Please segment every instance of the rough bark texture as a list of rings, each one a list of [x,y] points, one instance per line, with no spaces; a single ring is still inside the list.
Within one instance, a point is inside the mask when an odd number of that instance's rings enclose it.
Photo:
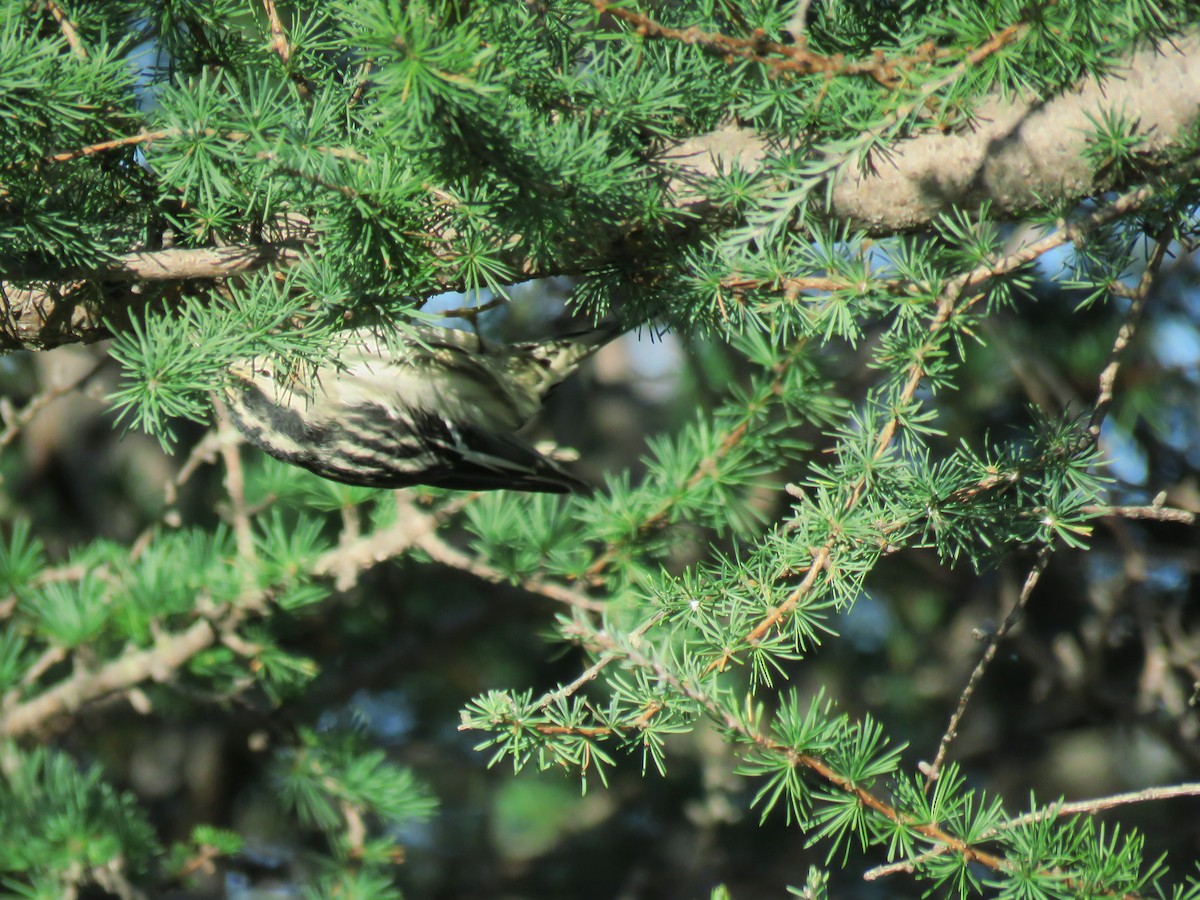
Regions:
[[[832,191],[831,218],[879,235],[920,229],[952,207],[976,207],[988,201],[994,214],[1015,217],[1057,199],[1079,200],[1118,185],[1097,176],[1084,153],[1098,113],[1109,109],[1137,122],[1137,132],[1146,138],[1141,146],[1147,165],[1170,165],[1181,137],[1200,121],[1200,36],[1190,36],[1138,51],[1104,80],[1088,79],[1075,89],[1043,102],[995,99],[980,105],[971,128],[958,133],[933,133],[900,142],[867,173],[843,172]],[[686,191],[686,181],[716,173],[717,160],[753,170],[769,151],[753,132],[732,128],[686,142],[671,153],[681,172],[675,183],[680,192]],[[692,194],[692,203],[703,203],[703,197]]]

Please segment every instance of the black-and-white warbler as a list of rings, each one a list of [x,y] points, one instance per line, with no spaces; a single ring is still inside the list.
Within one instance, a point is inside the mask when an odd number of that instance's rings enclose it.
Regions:
[[[547,392],[620,331],[601,329],[546,342],[503,345],[486,344],[470,332],[418,326],[412,336],[385,342],[369,329],[349,332],[334,364],[278,377],[272,364],[262,359],[242,361],[231,367],[226,399],[233,422],[250,441],[275,458],[298,465],[334,481],[363,486],[393,488],[422,484],[465,490],[509,489],[561,493],[591,488],[515,434],[540,407]]]

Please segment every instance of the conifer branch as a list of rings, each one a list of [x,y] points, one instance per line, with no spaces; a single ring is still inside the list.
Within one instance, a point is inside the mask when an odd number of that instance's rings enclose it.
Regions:
[[[861,805],[928,838],[962,855],[967,861],[980,864],[997,871],[1005,871],[1009,865],[1003,858],[965,842],[947,833],[936,823],[920,822],[908,816],[867,788],[852,781],[836,771],[828,762],[813,754],[800,752],[760,733],[748,723],[732,715],[713,697],[704,691],[698,682],[682,680],[674,670],[630,645],[619,642],[605,632],[593,631],[588,635],[587,643],[594,652],[619,657],[632,666],[646,671],[680,697],[694,702],[717,724],[751,748],[784,761],[789,765],[807,770],[830,786],[855,797]]]
[[[994,216],[1009,217],[1042,207],[1050,200],[1073,202],[1122,185],[1108,172],[1097,173],[1087,157],[1089,135],[1095,130],[1088,118],[1101,109],[1138,109],[1139,173],[1167,173],[1179,165],[1177,150],[1197,121],[1199,105],[1182,102],[1180,98],[1200,97],[1200,38],[1190,33],[1152,48],[1135,51],[1106,78],[1091,77],[1076,90],[1044,101],[993,99],[980,105],[969,129],[921,134],[892,144],[887,159],[862,172],[840,171],[830,191],[829,218],[878,235],[926,228],[949,209],[988,206]],[[264,266],[286,268],[301,258],[298,251],[318,241],[311,233],[297,242],[236,244],[223,247],[129,252],[74,276],[96,282],[191,281],[230,277]],[[680,209],[703,213],[711,202],[702,185],[734,165],[753,171],[761,168],[769,149],[763,138],[745,129],[723,128],[668,147],[654,163],[669,179],[674,204]],[[526,257],[510,236],[496,236],[508,269],[522,279],[584,273],[633,251],[619,227],[606,236],[596,235],[589,255],[555,263]],[[59,163],[177,135],[170,129],[151,131],[48,156]],[[4,335],[15,346],[48,346],[103,329],[98,317],[79,328],[36,337],[10,331]],[[448,258],[426,285],[412,285],[412,293],[426,296],[466,285]],[[48,272],[7,270],[6,293],[18,292],[12,282],[44,278]],[[32,301],[48,313],[57,305],[54,291],[36,290]]]
[[[1113,400],[1114,386],[1123,355],[1136,330],[1173,236],[1169,227],[1155,241],[1136,289],[1132,293],[1132,301],[1123,318],[1109,354],[1109,360],[1100,374],[1098,392],[1087,429],[1087,441],[1076,452],[1084,452],[1099,440],[1101,427]],[[999,645],[1020,619],[1037,583],[1048,564],[1054,546],[1047,542],[1041,548],[1014,606],[1001,625],[989,639],[987,647],[976,665],[959,697],[957,705],[944,732],[932,764],[925,771],[925,790],[929,790],[939,776],[951,744],[957,736],[960,723],[979,683],[996,654]]]
[[[149,680],[163,681],[201,652],[214,644],[218,636],[217,629],[206,619],[200,619],[181,632],[159,636],[152,647],[123,654],[95,671],[80,667],[75,673],[34,697],[0,712],[0,737],[20,738],[42,730],[55,720],[74,713],[89,703],[113,694],[119,694]]]
[[[94,670],[80,665],[73,674],[20,703],[11,701],[0,709],[0,737],[19,738],[45,730],[55,722],[107,697],[124,694],[146,681],[167,682],[197,655],[217,643],[235,646],[244,645],[236,631],[250,613],[262,613],[268,591],[247,592],[236,607],[211,612],[179,632],[158,634],[150,648],[128,651]],[[319,578],[337,573],[341,578],[340,589],[349,589],[344,576],[349,564],[355,578],[376,565],[407,552],[435,530],[439,523],[462,508],[455,502],[435,512],[423,515],[410,505],[394,525],[364,536],[352,544],[333,549],[314,561],[308,573]],[[88,571],[77,569],[65,574],[74,579],[84,578]]]
[[[982,264],[948,281],[940,294],[936,309],[927,328],[928,338],[908,368],[903,386],[893,406],[899,410],[911,403],[926,373],[925,359],[937,348],[938,336],[957,317],[963,315],[987,295],[981,290],[987,281],[1008,274],[1045,253],[1070,241],[1082,240],[1093,230],[1137,208],[1155,195],[1155,188],[1144,186],[1127,193],[1076,223],[1066,223],[1054,232],[993,262]],[[812,548],[813,560],[803,580],[778,607],[773,608],[743,639],[738,648],[727,650],[709,665],[707,671],[722,670],[729,664],[736,650],[756,645],[792,613],[801,601],[816,587],[818,573],[830,565],[837,539],[836,532],[823,547]],[[885,421],[876,438],[872,461],[880,461],[888,451],[901,425],[900,414],[893,414]],[[868,480],[866,473],[849,486],[843,505],[844,514],[853,511],[861,499]],[[1012,480],[1012,473],[1001,473],[956,496],[959,501]],[[1166,248],[1158,245],[1158,254],[1152,257],[1155,274]],[[1117,337],[1122,350],[1132,333]],[[1108,377],[1109,386],[1116,373],[1114,368]],[[1101,380],[1102,399],[1105,381]],[[784,572],[785,577],[798,573]]]
[[[667,26],[638,11],[603,0],[587,0],[600,14],[606,13],[631,26],[643,37],[666,40],[696,46],[731,63],[743,59],[763,64],[776,77],[785,73],[796,75],[822,74],[827,78],[866,76],[889,88],[897,87],[909,70],[963,53],[956,48],[939,48],[931,43],[922,44],[913,54],[891,58],[878,54],[868,59],[851,61],[840,55],[831,57],[811,51],[805,42],[786,44],[769,39],[760,28],[747,38],[737,38],[703,30],[697,27],[677,28]],[[973,65],[1015,40],[1023,29],[1023,25],[1012,25],[999,31],[979,47],[966,53],[966,62]]]
[[[602,584],[604,572],[635,543],[669,526],[672,515],[681,499],[707,479],[717,479],[723,461],[749,433],[754,422],[766,413],[766,409],[756,406],[748,406],[743,415],[725,433],[715,451],[701,460],[683,485],[672,491],[670,496],[640,523],[629,537],[622,540],[609,542],[585,571],[585,577],[590,585]],[[777,367],[766,391],[771,397],[778,397],[784,376],[794,360],[799,358],[809,343],[805,338],[794,343]]]

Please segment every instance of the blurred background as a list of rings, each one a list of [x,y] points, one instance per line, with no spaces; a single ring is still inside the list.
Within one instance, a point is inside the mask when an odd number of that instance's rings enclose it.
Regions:
[[[148,717],[119,702],[86,713],[58,740],[79,759],[96,762],[149,806],[165,839],[183,838],[197,822],[232,828],[250,837],[246,850],[200,892],[239,898],[300,896],[310,870],[308,836],[281,815],[269,761],[298,727],[359,732],[428,784],[441,805],[431,820],[398,836],[406,851],[397,876],[408,897],[704,898],[721,883],[737,898],[777,897],[825,860],[826,848],[786,824],[781,810],[760,823],[748,804],[758,786],[734,774],[731,748],[707,727],[674,739],[665,778],[623,753],[607,787],[593,780],[582,793],[577,775],[490,768],[477,733],[459,731],[459,709],[488,689],[551,689],[586,666],[578,652],[547,637],[555,610],[548,600],[408,558],[378,566],[314,614],[280,622],[288,648],[331,662],[304,696],[280,709],[255,692],[216,697],[178,683]],[[1092,552],[1057,552],[1020,626],[1005,643],[972,704],[952,753],[973,783],[1021,808],[1029,800],[1082,799],[1200,776],[1200,606],[1197,588],[1200,545],[1194,525],[1104,518],[1091,536]],[[155,524],[213,524],[225,499],[220,467],[201,461],[168,505],[175,481],[206,429],[182,423],[174,453],[114,422],[104,398],[116,387],[116,368],[100,343],[0,359],[4,422],[0,506],[7,524],[23,515],[60,563],[97,537],[128,545]],[[906,766],[929,760],[986,638],[1013,603],[1034,555],[1009,546],[982,572],[944,567],[930,551],[909,550],[887,558],[819,651],[786,672],[803,697],[825,690],[853,717],[871,713],[897,741],[907,741]],[[1200,511],[1200,298],[1194,254],[1169,262],[1130,354],[1102,440],[1115,503],[1147,504],[1164,492],[1167,505]],[[554,394],[532,432],[579,450],[578,471],[599,486],[604,474],[629,470],[636,484],[647,441],[719,402],[730,382],[747,378],[750,364],[721,343],[644,331],[613,343]],[[1031,404],[1048,411],[1086,411],[1119,320],[1120,308],[1075,309],[1079,298],[1044,281],[1034,301],[994,317],[969,351],[961,389],[938,397],[945,447],[1003,435],[1029,420]],[[1181,876],[1200,858],[1200,800],[1184,799],[1126,807],[1119,820],[1143,829]],[[508,306],[481,316],[480,331],[492,341],[538,336],[561,326],[568,279],[523,285]],[[830,896],[856,898],[921,896],[901,874],[870,883],[857,876],[887,860],[851,849],[852,861]],[[857,348],[830,345],[820,350],[848,397],[861,397],[871,382],[869,339]],[[772,521],[788,509],[781,484],[804,477],[805,469],[779,471],[760,499]],[[680,545],[674,565],[682,569],[730,540],[701,533]],[[241,453],[251,475],[276,464],[247,446]],[[432,312],[490,299],[447,296],[428,305]],[[821,437],[804,433],[819,463]]]

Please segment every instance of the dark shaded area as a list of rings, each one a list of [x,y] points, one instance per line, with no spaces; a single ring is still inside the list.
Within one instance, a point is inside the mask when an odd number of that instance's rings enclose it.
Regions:
[[[290,741],[297,726],[361,730],[431,785],[442,806],[432,822],[400,837],[407,853],[396,875],[410,897],[702,897],[721,882],[739,899],[779,896],[781,884],[803,885],[809,865],[822,865],[828,848],[788,827],[779,809],[761,826],[748,806],[759,786],[737,776],[731,749],[706,727],[674,741],[667,777],[643,771],[639,751],[619,754],[607,788],[593,779],[581,796],[576,775],[490,770],[473,734],[457,731],[459,708],[486,690],[530,686],[538,692],[574,678],[584,665],[577,651],[545,644],[550,602],[435,566],[410,561],[376,568],[350,593],[327,602],[318,614],[278,622],[286,647],[323,661],[323,675],[281,710],[254,694],[213,697],[183,682],[153,689],[154,713],[140,717],[120,705],[89,712],[62,742],[81,758],[102,760],[116,784],[135,790],[152,811],[165,839],[183,837],[198,822],[236,828],[252,839],[244,854],[208,882],[208,896],[221,896],[225,885],[303,882],[310,874],[304,854],[309,838],[282,819],[265,776],[271,750]],[[1097,523],[1089,552],[1056,552],[1021,624],[1005,643],[966,715],[951,757],[962,764],[971,783],[1001,795],[1016,809],[1035,791],[1039,800],[1086,798],[1196,778],[1200,765],[1200,722],[1195,706],[1200,667],[1200,547],[1195,526],[1109,517]],[[882,561],[854,609],[834,623],[840,634],[787,673],[803,697],[823,689],[853,715],[877,716],[895,740],[909,741],[906,761],[930,760],[986,635],[1002,621],[1035,557],[1031,548],[1007,547],[988,571],[946,567],[929,551],[905,551]],[[37,534],[59,536],[51,551],[64,559],[72,546],[98,534],[130,542],[158,515],[162,484],[183,459],[166,462],[155,444],[112,430],[100,403],[66,398],[49,407],[4,456],[5,504],[33,518]],[[1117,384],[1117,401],[1103,440],[1118,502],[1143,505],[1164,491],[1166,505],[1200,509],[1200,308],[1189,256],[1169,266]],[[1030,420],[1029,408],[1086,410],[1120,311],[1098,306],[1075,313],[1076,296],[1048,291],[991,320],[986,347],[970,347],[961,390],[939,398],[946,447],[1002,437]],[[633,379],[604,382],[591,371],[556,393],[540,427],[585,450],[584,467],[634,468],[647,433],[668,427],[709,397],[708,351],[684,355],[688,369],[664,399],[649,400]],[[1200,857],[1200,801],[1190,798],[1123,808],[1114,817],[1143,829],[1180,876]],[[903,876],[865,884],[857,876],[883,860],[854,849],[831,896],[857,898],[921,896]],[[7,395],[18,405],[49,379],[61,356],[7,359],[2,377]],[[210,467],[189,482],[179,505],[184,520],[209,521],[221,485]],[[855,384],[864,350],[828,348],[828,366]]]

